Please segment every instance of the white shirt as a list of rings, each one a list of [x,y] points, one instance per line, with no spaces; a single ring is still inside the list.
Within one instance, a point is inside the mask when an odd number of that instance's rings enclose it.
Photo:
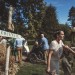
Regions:
[[[54,41],[52,41],[50,45],[50,49],[54,51],[53,52],[51,59],[54,60],[59,60],[63,52],[63,45],[64,45],[62,41],[60,40],[59,44],[55,39]]]

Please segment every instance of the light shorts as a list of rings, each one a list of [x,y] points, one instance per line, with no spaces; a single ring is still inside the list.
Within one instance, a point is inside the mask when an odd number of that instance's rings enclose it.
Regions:
[[[55,75],[59,75],[59,60],[51,60],[50,65],[50,73],[51,71],[53,73],[54,71]]]

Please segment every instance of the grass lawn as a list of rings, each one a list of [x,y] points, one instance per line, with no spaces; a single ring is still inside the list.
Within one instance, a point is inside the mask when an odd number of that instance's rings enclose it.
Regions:
[[[26,62],[25,63],[22,67],[21,67],[19,71],[16,75],[46,75],[45,72],[45,66],[47,65],[41,64],[33,64]]]
[[[38,63],[36,64],[32,64],[28,62],[24,62],[23,61],[24,65],[20,67],[20,69],[16,75],[46,75],[45,71],[46,67],[46,65]],[[74,62],[73,71],[72,73],[74,73],[71,75],[75,75],[75,64]],[[60,75],[63,75],[63,71],[60,70]]]

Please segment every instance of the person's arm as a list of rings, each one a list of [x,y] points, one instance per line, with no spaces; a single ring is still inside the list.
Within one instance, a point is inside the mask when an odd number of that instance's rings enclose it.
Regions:
[[[73,50],[68,46],[64,45],[63,47],[65,48],[69,51],[74,55],[75,55],[75,51]]]
[[[47,66],[47,70],[46,70],[48,74],[50,71],[50,65],[51,57],[53,53],[53,50],[50,50],[48,54]]]

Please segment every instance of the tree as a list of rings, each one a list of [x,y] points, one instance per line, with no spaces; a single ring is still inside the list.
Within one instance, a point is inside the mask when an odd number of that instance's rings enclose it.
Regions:
[[[44,0],[35,0],[37,1],[33,0],[14,0],[16,1],[12,0],[2,0],[3,5],[1,6],[2,7],[1,10],[2,8],[4,12],[5,10],[6,8],[7,12],[8,14],[8,12],[7,8],[8,10],[10,6],[12,6],[14,10],[13,11],[12,20],[14,24],[16,29],[15,28],[15,32],[19,33],[21,31],[18,31],[23,29],[19,29],[21,28],[25,28],[24,29],[27,30],[26,27],[30,26],[29,27],[29,28],[28,32],[29,30],[30,34],[33,34],[31,35],[35,37],[36,34],[38,29],[41,27],[42,20],[44,12],[44,9],[45,5]],[[5,9],[3,9],[3,7],[4,5]],[[8,16],[6,13],[7,17],[8,19]],[[23,27],[21,25],[22,23]],[[5,13],[2,14],[4,15]],[[20,27],[20,28],[16,28],[19,27]],[[6,21],[7,23],[7,20]]]
[[[5,2],[2,0],[0,0],[0,29],[6,30],[4,29],[6,29],[6,25],[8,16],[8,12],[5,7]]]
[[[21,3],[22,0],[21,1],[20,0],[15,0],[15,1],[14,0],[0,0],[0,9],[1,11],[0,11],[0,27],[3,30],[11,29],[12,26],[14,23],[16,29],[15,29],[15,32],[19,33],[20,31],[24,29],[20,29],[20,28],[25,28],[25,25],[24,25],[25,24],[24,21],[25,21],[25,17],[21,15],[23,15],[23,12],[20,11],[23,11],[23,9]],[[13,9],[12,16],[9,17],[8,13],[9,13],[9,10],[11,5]],[[10,19],[11,20],[12,19],[11,23],[10,24],[8,20]],[[23,25],[23,27],[20,27],[21,26],[21,23],[24,23]],[[18,30],[17,26],[20,27]],[[9,17],[9,19],[8,18]],[[10,17],[12,17],[10,18]],[[19,25],[19,26],[18,25]],[[20,30],[19,29],[20,29]]]
[[[28,19],[28,24],[29,28],[28,32],[29,30],[30,36],[31,34],[33,38],[34,37],[37,35],[37,29],[38,31],[41,27],[42,21],[44,15],[45,7],[45,2],[44,4],[43,0],[35,0],[37,1],[33,0],[27,0],[24,2],[22,2],[22,5],[25,9],[25,14]],[[34,34],[33,35],[33,33],[34,33]]]
[[[50,39],[54,38],[52,37],[52,33],[56,31],[59,27],[59,25],[56,13],[56,8],[54,6],[50,5],[48,6],[47,6],[45,14],[42,25],[43,30],[42,28],[42,30],[47,34],[49,39]]]
[[[69,19],[68,19],[71,23],[71,27],[72,27],[71,31],[72,43],[75,41],[75,7],[71,7],[71,9],[69,11]]]
[[[75,27],[75,7],[71,7],[71,9],[69,11],[69,19],[67,20],[71,21],[72,28],[73,27]]]

